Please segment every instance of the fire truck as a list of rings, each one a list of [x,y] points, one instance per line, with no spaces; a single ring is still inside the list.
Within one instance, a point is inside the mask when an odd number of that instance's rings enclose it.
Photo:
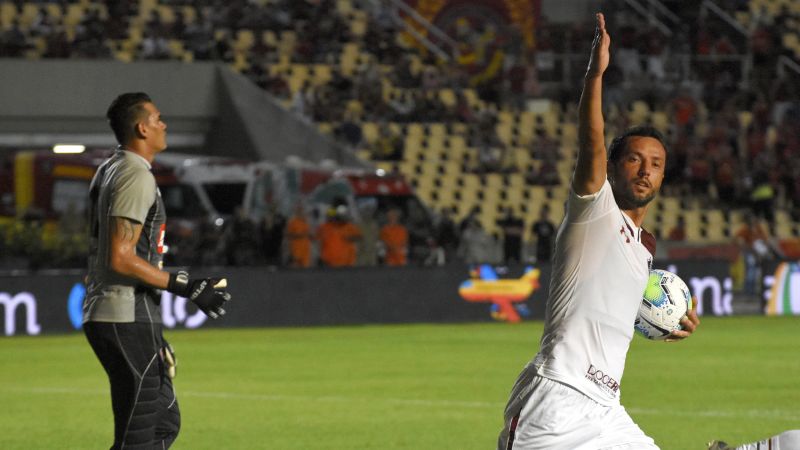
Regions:
[[[280,164],[215,157],[175,154],[166,152],[157,156],[153,164],[153,171],[167,210],[168,229],[191,229],[204,219],[221,227],[238,212],[258,221],[268,213],[278,213],[286,217],[291,215],[296,204],[301,201],[317,224],[323,221],[330,206],[345,204],[353,221],[361,221],[365,213],[374,214],[379,222],[389,209],[401,209],[411,232],[412,246],[425,247],[424,237],[433,232],[429,213],[402,176],[372,169],[327,167],[319,164],[295,163]],[[78,154],[57,154],[43,150],[8,153],[0,166],[0,223],[23,217],[35,217],[45,222],[45,234],[55,233],[57,220],[65,214],[84,218],[88,204],[88,187],[96,169],[111,153],[107,150],[96,150]]]
[[[79,154],[57,154],[43,150],[9,152],[0,162],[0,220],[8,221],[16,217],[35,217],[44,221],[47,227],[51,227],[64,214],[85,214],[88,206],[88,191],[91,180],[98,166],[110,155],[110,151],[91,151]],[[166,199],[182,197],[172,192],[181,190],[181,184],[170,167],[156,163],[153,166],[153,173],[163,193],[167,192]],[[182,213],[192,209],[180,198],[180,204],[171,203]]]

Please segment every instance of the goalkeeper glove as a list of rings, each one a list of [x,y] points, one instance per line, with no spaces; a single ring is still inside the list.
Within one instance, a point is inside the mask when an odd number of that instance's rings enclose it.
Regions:
[[[176,375],[177,363],[177,358],[174,351],[173,347],[165,340],[163,340],[163,345],[162,349],[163,359],[166,369],[167,374],[170,379],[174,379]]]
[[[183,271],[178,272],[170,274],[169,284],[167,290],[173,293],[186,298],[190,300],[198,306],[205,314],[213,319],[225,314],[225,310],[221,307],[232,298],[229,293],[225,291],[228,281],[224,278],[208,278],[191,280],[187,272]]]

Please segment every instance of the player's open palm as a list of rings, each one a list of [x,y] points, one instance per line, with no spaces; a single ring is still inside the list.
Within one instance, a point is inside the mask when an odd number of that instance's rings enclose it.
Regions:
[[[596,33],[593,43],[592,52],[587,73],[590,76],[597,76],[602,75],[609,65],[610,57],[609,49],[610,45],[610,37],[606,29],[604,15],[597,12],[596,17],[597,22],[596,27]]]

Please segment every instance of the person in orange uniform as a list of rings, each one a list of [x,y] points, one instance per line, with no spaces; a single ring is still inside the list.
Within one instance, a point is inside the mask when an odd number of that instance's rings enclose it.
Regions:
[[[313,236],[310,225],[305,217],[303,205],[298,203],[295,208],[294,214],[287,223],[285,234],[289,244],[290,258],[290,267],[305,268],[311,267],[312,240]]]
[[[361,238],[361,230],[348,219],[347,206],[340,205],[328,210],[328,220],[320,226],[317,232],[317,237],[320,243],[320,261],[323,266],[330,267],[350,267],[355,266],[357,253],[356,244]]]
[[[407,264],[408,242],[408,232],[405,226],[399,223],[400,213],[397,209],[392,209],[387,212],[388,223],[381,228],[380,237],[386,248],[385,264],[389,266],[403,266]]]

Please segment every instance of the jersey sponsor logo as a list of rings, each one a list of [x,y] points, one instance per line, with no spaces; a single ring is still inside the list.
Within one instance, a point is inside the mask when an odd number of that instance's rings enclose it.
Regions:
[[[14,295],[4,292],[0,292],[0,304],[4,306],[5,320],[5,326],[4,331],[6,336],[11,336],[15,334],[16,330],[16,315],[17,309],[21,306],[25,306],[26,330],[27,335],[38,335],[41,331],[41,327],[38,322],[37,313],[37,303],[34,295],[28,292],[21,292]]]
[[[590,365],[585,376],[588,379],[607,391],[615,395],[618,393],[619,387],[618,381],[608,375],[603,371],[591,364]]]

